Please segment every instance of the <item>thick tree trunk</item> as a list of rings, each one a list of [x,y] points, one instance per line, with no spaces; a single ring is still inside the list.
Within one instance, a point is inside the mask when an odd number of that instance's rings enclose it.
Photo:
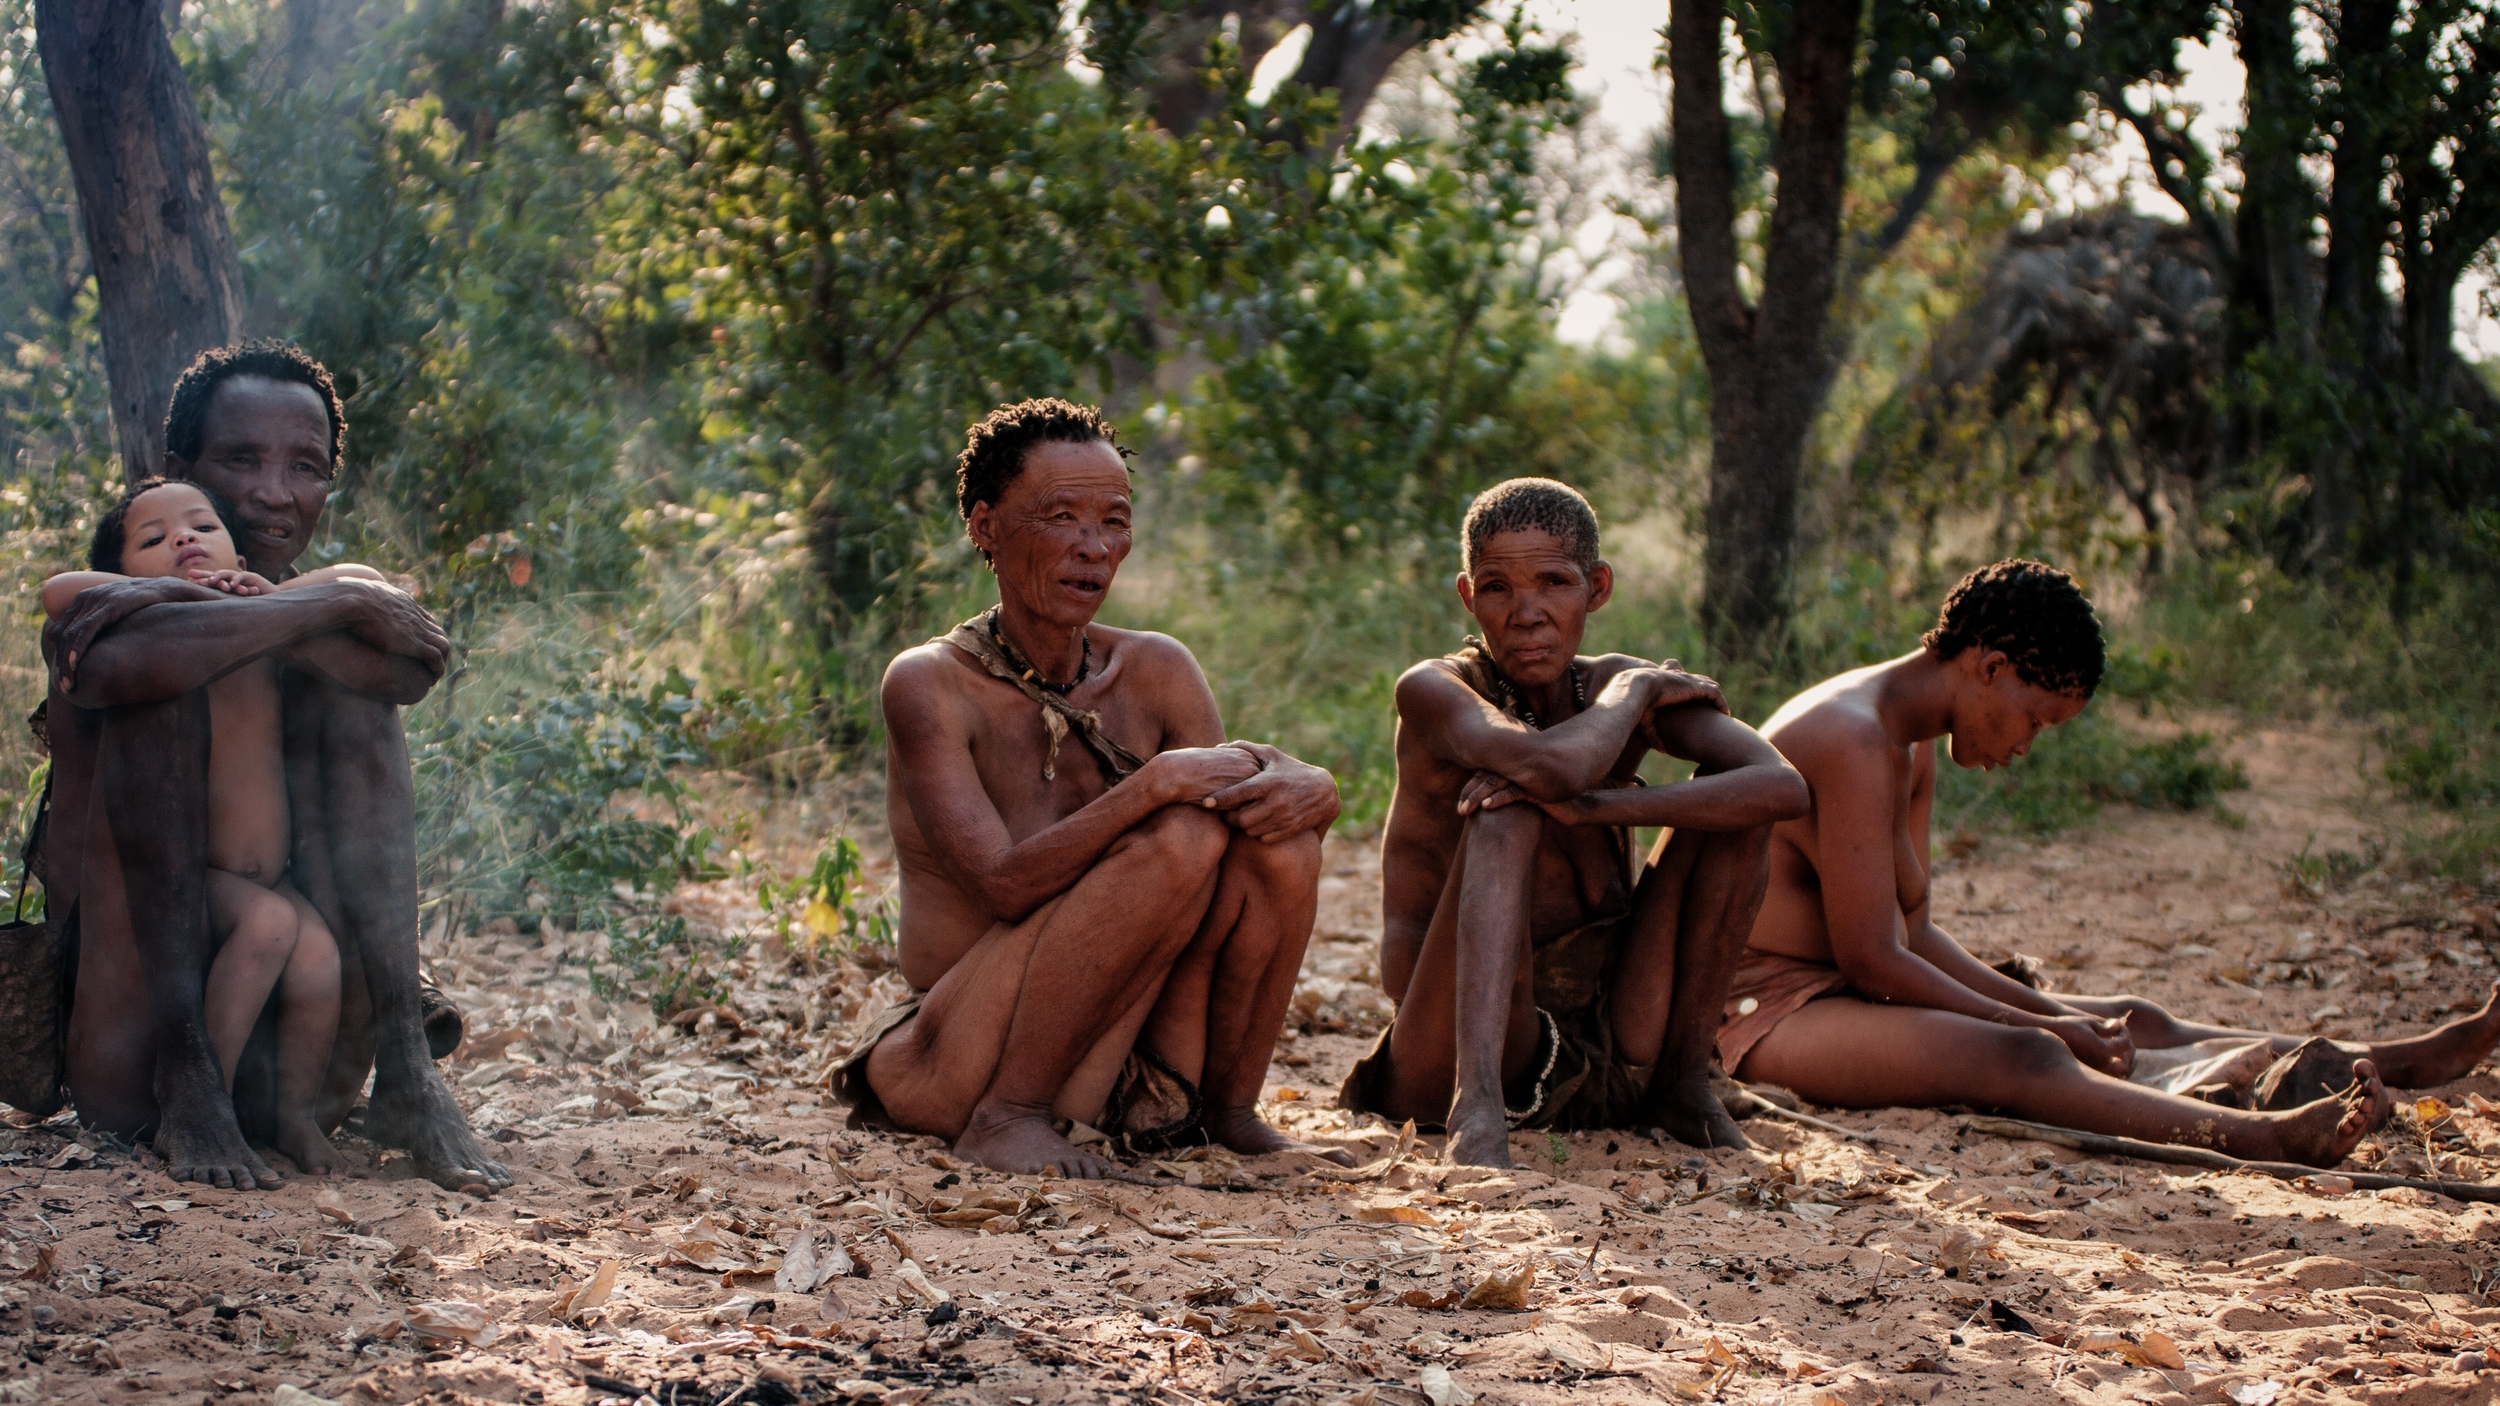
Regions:
[[[2331,369],[2354,387],[2354,402],[2367,406],[2379,400],[2379,367],[2385,358],[2387,307],[2378,277],[2389,218],[2381,195],[2383,140],[2379,127],[2397,8],[2393,0],[2349,0],[2337,9],[2329,58],[2336,80],[2331,181],[2326,204],[2327,238],[2321,317]],[[2362,510],[2368,475],[2361,471],[2359,434],[2347,433],[2346,441],[2313,465],[2310,517],[2312,555],[2325,565],[2340,563]]]
[[[1845,0],[1799,0],[1789,18],[1787,43],[1779,63],[1782,109],[1774,151],[1778,196],[1764,248],[1763,293],[1759,306],[1748,306],[1739,288],[1732,163],[1720,72],[1724,0],[1674,0],[1669,29],[1679,257],[1693,320],[1709,377],[1713,441],[1704,561],[1703,621],[1714,661],[1764,657],[1780,647],[1787,623],[1801,456],[1830,380],[1833,349],[1825,333],[1837,275],[1839,224],[1859,9]]]
[[[205,130],[164,28],[163,11],[153,0],[37,0],[38,48],[78,193],[82,224],[98,283],[102,337],[125,476],[133,480],[159,471],[164,458],[163,423],[174,381],[198,352],[235,340],[242,327],[241,277],[235,248],[209,162]]]

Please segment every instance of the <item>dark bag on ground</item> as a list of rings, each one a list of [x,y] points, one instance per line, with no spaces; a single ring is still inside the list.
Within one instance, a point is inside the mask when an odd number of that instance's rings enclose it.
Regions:
[[[0,925],[0,1103],[39,1117],[48,1117],[66,1103],[66,1031],[75,966],[66,922],[50,915],[32,922],[24,920],[26,889],[42,882],[50,784],[47,771],[44,792],[21,848],[22,876],[13,919]],[[45,742],[44,707],[40,706],[28,720],[39,744]]]

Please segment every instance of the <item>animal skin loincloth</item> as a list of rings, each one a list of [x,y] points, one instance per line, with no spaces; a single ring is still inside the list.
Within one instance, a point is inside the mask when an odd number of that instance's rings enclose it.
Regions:
[[[1131,1048],[1101,1115],[1101,1131],[1115,1144],[1135,1153],[1205,1143],[1199,1089],[1147,1049]],[[868,1080],[868,1058],[879,1043],[915,1018],[929,993],[916,990],[894,1002],[871,1020],[849,1052],[837,1063],[832,1077],[835,1095],[851,1109],[845,1126],[855,1130],[905,1131],[892,1118]]]

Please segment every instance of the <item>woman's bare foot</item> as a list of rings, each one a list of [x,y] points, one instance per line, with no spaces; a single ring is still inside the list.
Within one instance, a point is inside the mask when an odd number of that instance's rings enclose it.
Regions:
[[[1350,1167],[1355,1164],[1352,1154],[1343,1148],[1329,1148],[1293,1139],[1258,1117],[1254,1110],[1244,1109],[1227,1112],[1210,1109],[1202,1116],[1203,1127],[1214,1140],[1231,1151],[1247,1156],[1284,1152],[1296,1152],[1312,1155],[1340,1166]]]
[[[1510,1129],[1505,1114],[1498,1101],[1494,1100],[1464,1100],[1454,1106],[1447,1122],[1449,1137],[1445,1150],[1446,1159],[1454,1164],[1504,1168],[1512,1167],[1508,1138]]]
[[[2500,1044],[2500,982],[2494,982],[2493,993],[2477,1012],[2425,1035],[2367,1045],[2366,1053],[2389,1085],[2402,1088],[2429,1088],[2466,1075]]]
[[[1743,1148],[1751,1145],[1714,1091],[1706,1070],[1689,1079],[1672,1080],[1652,1079],[1635,1126],[1659,1129],[1682,1144],[1703,1148]]]
[[[277,1150],[293,1161],[304,1175],[324,1178],[341,1169],[344,1161],[310,1117],[299,1115],[279,1118],[275,1140]]]
[[[2286,1113],[2257,1116],[2276,1122],[2277,1145],[2270,1160],[2292,1161],[2327,1169],[2341,1163],[2364,1136],[2381,1123],[2389,1110],[2391,1099],[2371,1060],[2364,1059],[2354,1062],[2352,1087]]]
[[[1075,1147],[1054,1130],[1046,1113],[995,1113],[977,1107],[953,1150],[959,1156],[995,1170],[1015,1174],[1050,1173],[1072,1179],[1130,1179],[1129,1174],[1113,1162]]]

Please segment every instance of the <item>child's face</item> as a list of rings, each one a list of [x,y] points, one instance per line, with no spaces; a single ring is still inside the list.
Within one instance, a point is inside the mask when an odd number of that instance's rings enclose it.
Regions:
[[[236,569],[242,565],[229,534],[205,495],[189,484],[170,484],[143,493],[126,511],[122,571],[130,577],[186,577],[193,571]]]

